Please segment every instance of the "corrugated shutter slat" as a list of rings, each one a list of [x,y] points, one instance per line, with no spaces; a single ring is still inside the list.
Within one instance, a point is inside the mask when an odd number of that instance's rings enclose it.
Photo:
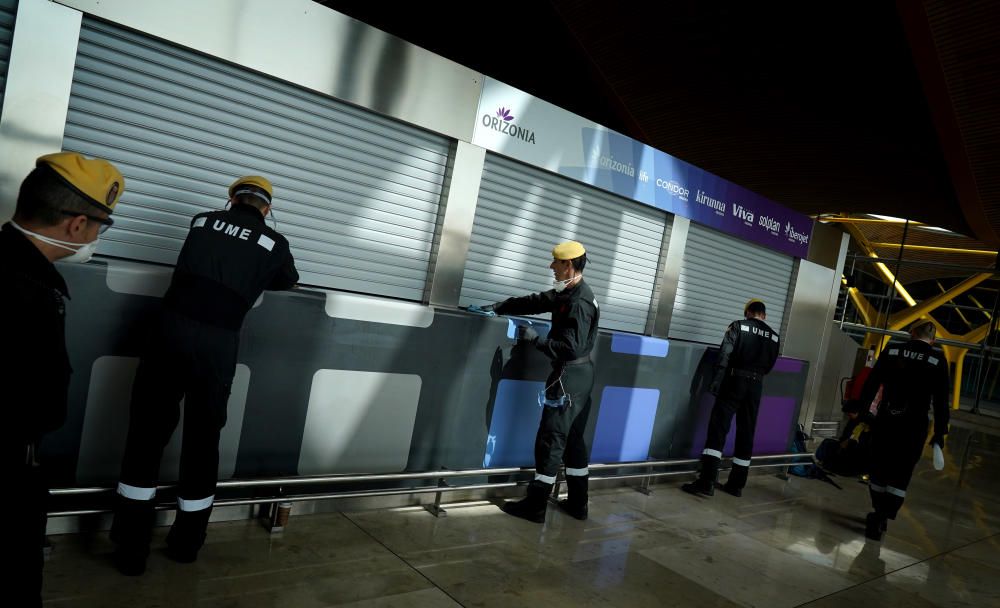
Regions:
[[[720,343],[727,325],[742,316],[743,307],[748,299],[755,297],[764,301],[767,308],[767,323],[776,331],[780,332],[793,268],[793,258],[697,224],[692,223],[689,230],[668,335],[672,338],[714,344]]]
[[[173,264],[195,213],[224,206],[228,184],[240,174],[265,174],[274,183],[277,229],[288,238],[305,284],[418,300],[423,298],[448,156],[449,140],[221,61],[100,22],[84,18],[63,147],[116,162],[126,177],[126,191],[115,213],[116,227],[102,237],[101,254]]]
[[[547,269],[553,244],[565,240],[579,240],[587,247],[590,261],[584,273],[601,306],[601,326],[607,329],[643,333],[647,321],[665,230],[669,233],[671,221],[663,212],[492,154],[487,154],[460,300],[461,305],[488,303],[551,288],[551,271]]]
[[[0,108],[2,110],[6,83],[6,78],[8,69],[17,5],[17,0],[0,0]]]

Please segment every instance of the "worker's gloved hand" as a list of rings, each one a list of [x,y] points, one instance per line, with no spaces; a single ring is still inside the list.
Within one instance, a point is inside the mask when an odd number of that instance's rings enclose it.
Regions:
[[[475,305],[470,305],[467,310],[472,313],[492,317],[496,317],[495,308],[495,304],[490,304],[481,306]]]
[[[539,341],[539,335],[533,327],[529,326],[522,326],[519,331],[519,341],[535,344]]]
[[[945,445],[945,438],[944,434],[939,434],[935,433],[930,440],[929,445],[933,446],[935,444],[939,446],[943,449]]]
[[[721,379],[715,379],[710,385],[708,389],[709,393],[713,395],[713,396],[717,396],[721,388]]]

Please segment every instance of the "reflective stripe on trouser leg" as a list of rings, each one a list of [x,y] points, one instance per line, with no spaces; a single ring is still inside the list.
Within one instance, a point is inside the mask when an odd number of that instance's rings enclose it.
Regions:
[[[156,487],[139,487],[119,482],[117,489],[117,493],[123,497],[131,500],[142,501],[150,501],[155,497],[156,491]]]
[[[186,499],[178,497],[177,502],[178,506],[181,511],[190,512],[201,511],[210,508],[214,502],[214,495],[199,499]]]
[[[742,490],[746,485],[748,477],[749,465],[744,465],[736,464],[738,459],[734,458],[733,461],[734,464],[731,469],[727,478],[726,487],[731,490],[737,489]],[[750,461],[741,461],[745,463]]]
[[[556,480],[556,477],[542,474],[536,472],[535,477],[534,475],[534,480],[547,484],[554,484]]]
[[[745,467],[749,467],[752,462],[748,459],[742,459],[734,457],[732,460],[733,464],[738,466]]]
[[[589,467],[577,468],[566,467],[565,471],[567,476],[575,476],[580,477],[589,475]]]

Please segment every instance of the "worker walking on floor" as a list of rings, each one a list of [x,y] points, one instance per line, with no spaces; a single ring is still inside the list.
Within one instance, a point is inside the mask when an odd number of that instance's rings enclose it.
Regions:
[[[911,340],[902,345],[889,347],[880,357],[865,382],[861,403],[871,403],[879,389],[883,387],[883,394],[874,424],[869,488],[873,511],[866,516],[866,537],[880,541],[887,528],[887,521],[895,518],[904,501],[913,470],[921,456],[928,430],[928,410],[932,402],[934,414],[933,433],[930,444],[943,448],[950,418],[948,399],[949,385],[948,363],[940,352],[932,348],[936,338],[936,327],[931,321],[918,321],[910,328]]]

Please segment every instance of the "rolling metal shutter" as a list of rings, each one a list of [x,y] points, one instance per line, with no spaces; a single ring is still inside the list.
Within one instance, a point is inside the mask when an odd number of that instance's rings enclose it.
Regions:
[[[194,213],[224,207],[230,182],[242,174],[262,174],[274,182],[277,229],[289,239],[304,284],[417,300],[423,297],[448,155],[448,140],[230,64],[100,22],[84,19],[63,147],[114,161],[126,176],[126,190],[115,214],[116,226],[101,239],[100,254],[174,264]]]
[[[672,338],[714,344],[720,343],[728,324],[742,317],[745,302],[753,297],[763,300],[767,308],[767,323],[776,331],[781,331],[793,268],[793,258],[700,225],[692,223],[689,229],[668,336]]]
[[[579,240],[587,248],[589,261],[585,271],[586,279],[593,289],[601,307],[601,326],[608,329],[642,333],[645,328],[660,258],[660,247],[671,222],[663,212],[589,187],[571,180],[488,153],[479,195],[460,301],[461,305],[489,303],[551,288],[551,247],[562,240]]]
[[[0,0],[0,109],[2,109],[6,82],[6,78],[9,62],[17,4],[16,0]]]

